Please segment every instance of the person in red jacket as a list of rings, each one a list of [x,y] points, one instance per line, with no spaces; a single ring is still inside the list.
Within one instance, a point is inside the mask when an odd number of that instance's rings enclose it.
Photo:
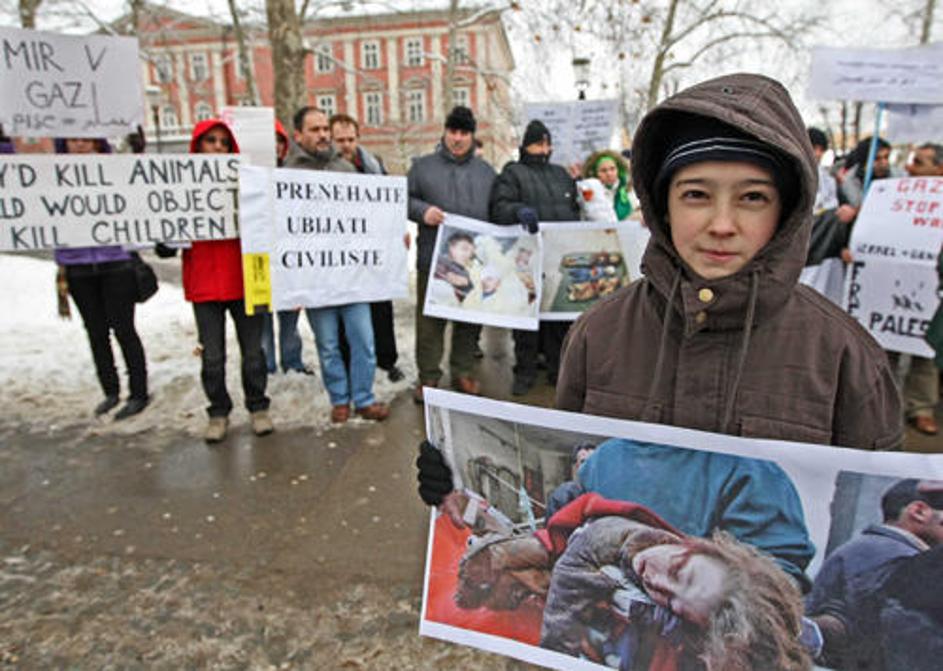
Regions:
[[[275,428],[268,414],[270,401],[266,395],[267,369],[261,343],[263,324],[263,315],[248,316],[245,310],[240,239],[195,242],[183,252],[183,282],[185,298],[192,303],[202,352],[201,382],[210,404],[207,409],[209,420],[204,436],[206,443],[218,443],[224,439],[228,426],[228,417],[233,405],[225,381],[226,345],[225,314],[229,311],[234,323],[241,353],[241,375],[246,408],[250,413],[253,432],[260,436],[272,433]],[[220,119],[200,121],[193,130],[190,146],[191,153],[238,153],[238,146],[232,132]]]

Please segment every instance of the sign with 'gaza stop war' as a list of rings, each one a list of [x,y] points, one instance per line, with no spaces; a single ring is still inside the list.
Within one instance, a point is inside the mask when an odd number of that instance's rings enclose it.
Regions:
[[[238,237],[237,209],[239,156],[229,155],[93,155],[12,156],[0,158],[0,250],[17,251],[111,245],[144,246],[164,242],[187,242]]]
[[[133,132],[144,119],[144,99],[141,83],[138,41],[134,38],[99,35],[75,36],[0,26],[0,123],[7,135],[29,137],[108,137]]]
[[[407,217],[407,186],[405,177],[340,173],[322,171],[242,166],[240,170],[240,208],[241,242],[245,261],[246,309],[251,314],[258,310],[321,307],[404,298],[408,295],[407,251],[404,240]]]
[[[885,349],[932,357],[932,351],[923,338],[938,304],[936,261],[943,245],[943,178],[911,178],[879,179],[873,182],[857,219],[850,242],[854,262],[849,273],[846,302],[848,312],[866,328]]]

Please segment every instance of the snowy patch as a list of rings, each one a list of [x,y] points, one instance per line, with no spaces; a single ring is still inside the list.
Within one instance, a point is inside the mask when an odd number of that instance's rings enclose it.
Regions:
[[[63,320],[57,316],[55,286],[56,266],[50,261],[11,255],[0,255],[0,277],[3,281],[0,305],[0,401],[4,423],[24,425],[25,430],[85,426],[90,434],[107,433],[131,434],[154,429],[180,428],[196,436],[204,429],[206,400],[200,382],[200,359],[194,352],[198,342],[192,309],[179,286],[163,281],[157,294],[147,303],[137,306],[135,323],[144,345],[147,359],[151,405],[139,415],[117,423],[108,415],[96,419],[91,411],[102,398],[85,332],[77,308],[72,304],[72,320]],[[272,401],[270,412],[277,428],[327,427],[330,403],[322,383],[313,337],[305,319],[298,320],[304,346],[304,361],[318,373],[314,377],[295,373],[270,375],[267,392]],[[374,391],[379,401],[389,402],[415,380],[413,312],[416,299],[395,303],[395,324],[400,367],[406,374],[405,380],[395,384],[389,382],[384,371],[378,369]],[[249,420],[242,404],[238,348],[231,320],[227,319],[227,385],[235,406],[231,419],[236,425]],[[112,343],[123,386],[122,396],[128,392],[120,348]]]

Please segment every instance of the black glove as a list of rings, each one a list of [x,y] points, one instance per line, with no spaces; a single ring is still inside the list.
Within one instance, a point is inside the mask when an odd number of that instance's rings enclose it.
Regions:
[[[162,243],[157,243],[154,248],[156,255],[160,258],[171,258],[177,255],[177,249],[169,246]]]
[[[531,234],[535,234],[539,231],[538,220],[538,215],[535,209],[528,207],[522,207],[518,209],[517,216],[519,221],[524,229]]]
[[[442,452],[428,441],[423,441],[420,445],[420,454],[416,461],[418,472],[417,479],[419,483],[418,492],[424,503],[431,506],[437,506],[442,503],[444,497],[453,491],[452,471],[445,461]]]

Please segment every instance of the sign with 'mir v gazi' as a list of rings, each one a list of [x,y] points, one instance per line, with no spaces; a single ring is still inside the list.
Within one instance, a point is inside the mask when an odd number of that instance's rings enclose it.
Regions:
[[[257,308],[291,309],[297,307],[320,307],[407,297],[407,251],[405,246],[407,187],[405,177],[243,166],[240,170],[240,221],[243,255],[256,263],[251,264],[252,274],[246,277],[247,311],[251,314]],[[270,282],[270,286],[257,286],[256,282]]]
[[[0,250],[17,251],[103,245],[152,245],[159,242],[187,242],[238,237],[236,215],[239,157],[234,155],[40,155],[0,157]]]
[[[144,100],[141,84],[138,42],[135,38],[98,35],[74,36],[0,26],[0,123],[8,135],[32,137],[109,137],[133,132],[144,118]]]
[[[923,338],[938,304],[936,260],[943,244],[943,178],[917,178],[879,179],[873,182],[857,219],[850,243],[854,261],[848,274],[846,305],[848,312],[866,328],[885,349],[932,357],[932,351]]]

